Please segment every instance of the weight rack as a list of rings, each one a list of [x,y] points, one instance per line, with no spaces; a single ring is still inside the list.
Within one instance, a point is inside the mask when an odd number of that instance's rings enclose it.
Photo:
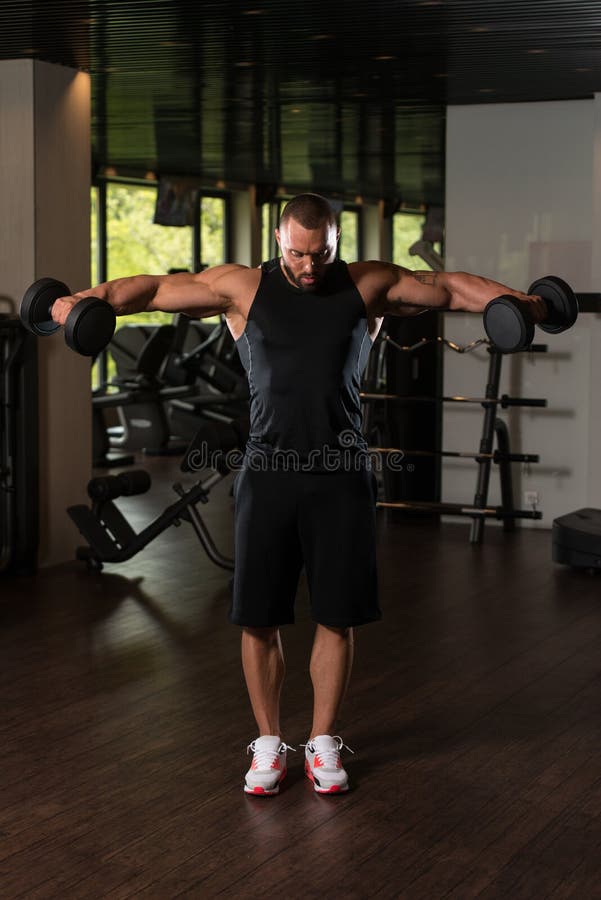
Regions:
[[[482,543],[486,518],[501,520],[505,531],[514,531],[516,519],[542,519],[541,511],[515,508],[511,464],[517,462],[530,464],[539,462],[538,454],[511,453],[508,426],[497,414],[498,408],[521,407],[546,408],[548,400],[539,398],[512,397],[499,394],[503,354],[495,349],[483,338],[462,347],[441,337],[433,339],[459,353],[470,352],[478,346],[486,345],[490,357],[484,397],[444,396],[429,397],[396,395],[380,391],[365,391],[360,394],[363,403],[427,404],[457,403],[480,404],[484,412],[479,448],[477,452],[466,452],[438,450],[405,450],[401,448],[373,447],[369,451],[376,454],[402,453],[405,459],[416,457],[466,458],[475,460],[478,468],[473,503],[456,503],[413,500],[379,501],[377,507],[467,517],[472,519],[469,538],[471,543]],[[500,467],[501,506],[488,506],[491,467],[494,462]],[[434,341],[425,338],[408,346],[402,346],[393,341],[387,334],[381,340],[401,352],[413,353]],[[546,345],[531,345],[527,352],[546,352]]]

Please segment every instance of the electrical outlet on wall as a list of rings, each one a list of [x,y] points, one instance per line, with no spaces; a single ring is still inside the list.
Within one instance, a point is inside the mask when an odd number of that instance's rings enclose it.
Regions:
[[[534,509],[538,506],[540,498],[539,496],[539,492],[535,490],[525,490],[524,493],[524,503],[526,507]]]

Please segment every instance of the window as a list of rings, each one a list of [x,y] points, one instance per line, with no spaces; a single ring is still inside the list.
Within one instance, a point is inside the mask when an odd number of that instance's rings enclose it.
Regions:
[[[181,268],[192,269],[193,243],[192,227],[175,228],[152,224],[156,201],[156,187],[109,183],[107,189],[107,280],[138,274],[164,274],[171,268]]]
[[[274,233],[277,223],[280,206],[276,203],[264,203],[262,206],[261,216],[262,244],[262,260],[267,261],[277,256],[279,252]]]
[[[431,268],[420,258],[409,254],[409,247],[421,238],[422,230],[425,220],[425,215],[412,213],[398,212],[393,215],[393,263],[412,269]]]
[[[339,255],[341,259],[347,262],[354,262],[358,260],[360,256],[359,237],[359,212],[355,209],[345,209],[341,212],[340,219],[340,224],[341,234],[339,246]]]
[[[91,211],[91,232],[90,236],[91,240],[91,252],[90,259],[91,263],[90,278],[90,284],[94,285],[98,284],[100,280],[99,269],[99,225],[98,214],[99,192],[98,187],[94,186],[91,189],[90,205]]]
[[[200,218],[200,254],[202,264],[209,266],[219,265],[226,262],[227,247],[226,212],[226,199],[222,197],[203,195],[200,199],[200,208],[199,212]]]
[[[153,224],[157,192],[157,185],[114,182],[106,182],[106,190],[93,186],[91,197],[91,283],[139,274],[165,274],[171,269],[197,270],[201,264],[211,266],[225,263],[227,255],[227,200],[225,196],[203,195],[198,199],[198,226],[170,227]],[[102,271],[99,221],[102,213],[100,205],[106,196],[106,272]],[[139,321],[149,324],[171,323],[173,314],[153,312],[140,314]],[[102,382],[113,374],[110,361],[106,371],[104,360],[94,367],[93,383]],[[136,322],[136,317],[117,318],[117,328]]]
[[[396,212],[393,217],[393,262],[408,268],[420,270],[431,269],[430,265],[419,256],[413,256],[408,253],[409,249],[415,242],[421,240],[422,230],[426,220],[424,214],[407,212]],[[441,246],[438,242],[433,245],[436,252],[441,254]]]

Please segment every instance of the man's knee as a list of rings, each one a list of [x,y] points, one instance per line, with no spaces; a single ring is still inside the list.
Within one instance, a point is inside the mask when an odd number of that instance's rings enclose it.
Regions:
[[[332,635],[333,640],[337,638],[346,641],[352,641],[353,637],[353,627],[340,627],[318,624],[317,627],[317,632],[321,631],[326,636]]]
[[[256,627],[244,626],[243,629],[243,633],[253,640],[265,644],[271,644],[278,643],[279,637],[279,626]]]

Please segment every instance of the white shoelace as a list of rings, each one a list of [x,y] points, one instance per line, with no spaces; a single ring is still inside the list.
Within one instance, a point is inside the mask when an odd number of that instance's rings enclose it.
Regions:
[[[247,747],[247,755],[252,752],[256,761],[258,769],[270,769],[273,763],[280,753],[289,750],[296,752],[295,748],[283,742],[280,744],[277,750],[256,749],[256,738]]]
[[[337,746],[330,749],[322,750],[323,749],[316,750],[314,743],[310,741],[299,746],[304,747],[308,747],[311,752],[317,753],[321,760],[324,768],[335,768],[340,758],[340,751],[344,748],[354,755],[354,751],[349,746],[345,744],[340,736],[333,736],[333,740],[336,742]]]

